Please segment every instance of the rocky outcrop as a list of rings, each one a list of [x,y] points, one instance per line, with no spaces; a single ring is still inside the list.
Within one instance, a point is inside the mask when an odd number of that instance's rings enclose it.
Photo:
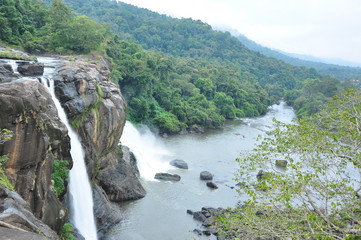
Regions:
[[[36,62],[27,62],[21,61],[23,62],[16,62],[18,63],[18,67],[17,69],[21,75],[22,74],[24,76],[42,76],[44,72],[44,64]]]
[[[144,197],[146,193],[144,189],[140,183],[137,176],[137,172],[135,160],[128,148],[124,148],[118,147],[117,151],[113,152],[104,157],[101,161],[100,170],[98,176],[96,177],[99,181],[100,186],[104,189],[108,196],[111,201],[118,202],[138,199]]]
[[[71,162],[69,141],[66,128],[57,116],[57,112],[50,95],[44,86],[39,83],[40,82],[27,80],[28,81],[6,83],[0,84],[0,128],[4,128],[14,131],[14,136],[11,140],[0,146],[0,155],[9,154],[9,159],[5,165],[5,171],[10,181],[14,186],[16,191],[25,199],[34,215],[55,230],[58,231],[65,221],[66,208],[57,198],[54,191],[51,186],[51,175],[54,161],[63,159]]]
[[[52,230],[46,225],[34,216],[32,212],[28,203],[18,194],[5,188],[0,185],[0,226],[5,227],[4,229],[0,228],[0,239],[12,239],[16,240],[25,239],[59,239],[56,233]],[[8,235],[8,238],[4,238],[4,237]]]

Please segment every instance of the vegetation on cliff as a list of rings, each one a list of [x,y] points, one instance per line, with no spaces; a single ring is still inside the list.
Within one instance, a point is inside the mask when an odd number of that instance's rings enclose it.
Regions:
[[[4,171],[4,169],[5,165],[8,160],[8,155],[4,155],[0,156],[0,185],[1,185],[12,190],[14,190],[14,188],[13,186],[7,177]],[[11,140],[13,136],[13,132],[7,129],[0,129],[0,144],[4,144],[7,141]]]
[[[218,217],[219,227],[233,237],[267,238],[272,237],[279,239],[295,238],[300,239],[357,239],[361,238],[360,189],[359,171],[361,166],[360,158],[361,130],[360,122],[361,96],[360,90],[353,90],[333,99],[326,109],[310,118],[301,120],[296,124],[283,124],[278,122],[275,128],[252,153],[246,154],[237,160],[240,164],[239,179],[242,183],[240,193],[249,195],[249,199],[233,213],[228,212],[223,216]],[[287,167],[282,169],[275,167],[275,160],[287,160]],[[262,172],[257,171],[265,168],[269,169]]]

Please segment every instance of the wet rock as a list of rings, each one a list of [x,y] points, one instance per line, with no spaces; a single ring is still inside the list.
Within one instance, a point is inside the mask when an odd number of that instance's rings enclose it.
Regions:
[[[187,212],[187,214],[192,215],[195,213],[193,211],[188,209]]]
[[[181,177],[180,176],[176,174],[162,173],[157,173],[154,178],[159,180],[168,181],[180,181],[181,179]]]
[[[200,179],[203,180],[213,180],[213,174],[209,173],[211,172],[206,171],[202,171],[200,174]]]
[[[170,165],[174,166],[181,169],[188,169],[188,165],[184,160],[176,159],[174,161],[173,159],[170,163]]]
[[[218,186],[213,182],[208,182],[206,183],[207,187],[208,187],[212,189],[218,189]]]
[[[193,214],[193,218],[198,221],[203,222],[208,218],[206,217],[205,217],[203,212],[201,211],[197,211],[199,212],[194,212]]]
[[[44,65],[43,63],[33,62],[17,62],[18,64],[18,72],[24,76],[39,76],[43,75],[44,69]]]

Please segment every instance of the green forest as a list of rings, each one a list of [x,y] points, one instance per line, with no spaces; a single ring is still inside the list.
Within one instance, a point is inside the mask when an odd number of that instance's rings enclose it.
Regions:
[[[121,91],[127,102],[127,117],[130,121],[156,127],[162,133],[173,134],[198,128],[221,128],[226,119],[241,117],[252,117],[265,114],[269,106],[283,99],[294,108],[299,118],[299,125],[275,122],[276,126],[251,153],[245,153],[238,159],[239,165],[238,177],[240,194],[246,194],[250,197],[243,205],[217,217],[217,227],[233,239],[242,239],[250,236],[260,239],[265,239],[271,236],[275,239],[361,239],[360,183],[349,176],[349,167],[360,168],[361,105],[360,100],[360,90],[355,90],[351,83],[318,72],[311,68],[294,66],[251,50],[230,34],[213,30],[208,24],[190,19],[176,19],[119,2],[106,0],[64,0],[43,1],[39,0],[0,0],[0,45],[10,48],[19,48],[35,55],[47,53],[62,55],[94,55],[107,57],[112,64],[111,81],[119,84]],[[11,132],[0,132],[0,143],[12,138]],[[275,168],[275,159],[285,161],[287,170]],[[267,166],[272,166],[259,177],[255,178],[255,172]],[[56,186],[61,196],[63,188],[63,182]],[[0,171],[0,178],[7,184]],[[8,56],[7,52],[2,52],[3,56]],[[6,160],[4,156],[0,164]]]
[[[210,128],[220,128],[226,119],[233,119],[237,117],[250,117],[265,114],[268,106],[282,99],[295,108],[298,116],[306,116],[319,111],[332,96],[343,91],[348,84],[331,77],[324,76],[309,68],[292,66],[274,58],[264,56],[247,48],[236,38],[227,33],[215,31],[206,23],[189,19],[175,19],[119,2],[103,0],[82,1],[68,0],[64,3],[60,0],[42,2],[38,0],[2,0],[0,11],[1,41],[5,44],[18,46],[31,53],[38,54],[49,52],[60,54],[87,54],[93,52],[102,52],[113,62],[112,81],[118,83],[128,103],[128,119],[134,122],[141,122],[158,128],[161,133],[177,133],[184,129],[191,129],[195,127]],[[71,10],[67,4],[76,11]]]

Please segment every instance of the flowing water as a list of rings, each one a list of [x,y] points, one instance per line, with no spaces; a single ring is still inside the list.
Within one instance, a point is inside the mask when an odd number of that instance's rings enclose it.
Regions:
[[[97,240],[97,235],[93,212],[93,205],[92,192],[88,177],[84,160],[84,152],[79,137],[72,128],[69,123],[65,112],[55,95],[54,86],[54,82],[51,77],[53,71],[51,67],[55,64],[54,60],[50,58],[39,58],[39,61],[45,63],[45,65],[50,67],[46,67],[43,77],[41,79],[42,83],[47,87],[51,95],[57,109],[59,118],[67,126],[71,147],[71,154],[73,161],[73,166],[69,174],[69,187],[70,201],[71,205],[70,210],[71,221],[81,234],[87,240]]]
[[[234,174],[238,167],[235,158],[239,157],[239,153],[244,150],[250,150],[255,146],[257,135],[264,135],[272,125],[273,118],[289,124],[295,117],[293,110],[282,103],[270,108],[268,114],[262,117],[245,119],[227,122],[224,129],[208,131],[204,134],[191,134],[174,136],[167,138],[159,138],[153,135],[144,127],[136,127],[127,121],[121,141],[125,145],[137,150],[136,155],[142,178],[142,183],[148,192],[145,198],[127,203],[122,205],[124,220],[109,232],[108,236],[118,240],[174,240],[197,239],[210,239],[206,237],[199,237],[191,231],[196,228],[201,228],[200,223],[196,221],[186,213],[187,209],[198,211],[204,206],[219,207],[234,207],[241,198],[235,190]],[[165,171],[182,176],[181,182],[168,182],[154,181],[154,173]],[[206,170],[214,174],[214,182],[218,185],[218,189],[212,190],[207,187],[205,182],[199,179],[200,172]],[[182,170],[169,166],[168,162],[174,159],[183,159],[189,164],[189,170]]]

